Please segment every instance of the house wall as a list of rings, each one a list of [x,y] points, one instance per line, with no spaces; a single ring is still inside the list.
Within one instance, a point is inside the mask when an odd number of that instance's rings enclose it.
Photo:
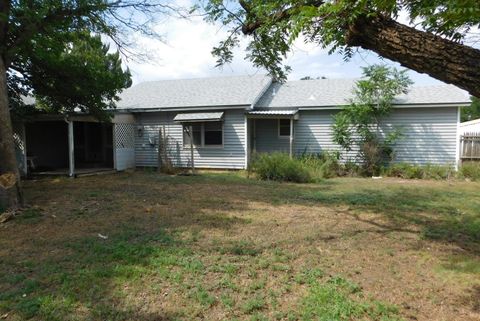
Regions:
[[[395,162],[407,162],[415,164],[454,164],[456,160],[457,128],[457,107],[427,108],[401,108],[395,109],[383,125],[385,134],[394,128],[399,128],[404,135],[397,142],[395,149]],[[298,155],[305,153],[318,153],[329,150],[339,150],[339,146],[333,142],[332,132],[333,116],[337,111],[318,111],[301,111],[298,121],[294,121],[294,152]],[[288,139],[279,139],[278,134],[277,120],[257,120],[256,133],[256,142],[257,152],[288,151]],[[344,159],[355,159],[356,150],[342,154]]]
[[[256,128],[256,135],[255,140],[256,152],[262,153],[269,152],[282,152],[289,153],[289,137],[278,137],[278,119],[251,119],[256,124],[252,127]]]
[[[157,113],[142,113],[136,115],[137,126],[143,126],[143,134],[140,138],[137,131],[135,142],[135,148],[136,166],[157,166],[159,134],[160,129],[164,126],[168,142],[167,150],[170,158],[175,166],[183,167],[187,167],[191,166],[190,148],[183,146],[183,132],[182,125],[174,122],[173,119],[178,112],[159,112]],[[226,110],[224,116],[224,146],[211,148],[195,148],[194,153],[194,161],[195,167],[202,168],[216,168],[241,169],[245,167],[245,118],[243,109],[237,110]]]

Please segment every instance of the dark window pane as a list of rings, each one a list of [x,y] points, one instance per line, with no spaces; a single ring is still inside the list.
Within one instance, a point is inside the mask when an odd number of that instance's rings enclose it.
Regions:
[[[290,120],[286,119],[279,121],[279,135],[282,136],[290,136]]]
[[[222,131],[222,122],[207,122],[204,124],[205,130],[206,131]]]
[[[204,144],[207,145],[222,145],[223,143],[223,137],[222,128],[223,130],[222,122],[206,122],[204,125],[204,131],[205,129],[204,138]]]
[[[205,145],[222,145],[222,131],[205,131]]]

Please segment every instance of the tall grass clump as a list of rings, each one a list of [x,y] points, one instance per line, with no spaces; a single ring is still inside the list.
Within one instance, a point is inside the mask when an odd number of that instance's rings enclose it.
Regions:
[[[455,171],[453,166],[447,165],[437,165],[433,164],[421,165],[414,165],[406,163],[394,163],[383,169],[382,175],[391,177],[395,177],[407,179],[428,179],[443,180],[453,178],[455,177]]]
[[[312,177],[317,180],[327,178],[331,178],[336,177],[341,175],[344,171],[342,167],[339,162],[340,154],[334,151],[326,151],[321,153],[315,154],[305,154],[300,157],[300,160],[311,173]]]
[[[480,181],[480,162],[465,162],[460,166],[459,170],[458,175],[460,178],[469,179],[473,181]]]
[[[313,181],[311,173],[303,163],[299,159],[291,158],[287,153],[273,153],[269,154],[257,154],[251,163],[249,171],[254,172],[258,179],[267,180],[293,182],[304,183]]]

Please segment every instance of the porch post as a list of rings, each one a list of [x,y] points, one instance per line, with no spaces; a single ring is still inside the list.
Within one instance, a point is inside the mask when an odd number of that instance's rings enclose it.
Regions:
[[[69,175],[70,177],[74,177],[75,173],[74,154],[74,127],[73,121],[68,121],[68,137],[69,157]]]
[[[292,159],[293,156],[293,137],[294,133],[293,128],[294,125],[293,118],[294,117],[290,118],[290,129],[289,146],[289,154]]]
[[[193,138],[193,126],[191,125],[189,126],[190,138],[190,144],[191,162],[191,167],[192,175],[196,174],[195,173],[194,156]]]
[[[245,168],[243,169],[248,169],[248,167],[250,156],[250,140],[249,125],[248,120],[249,120],[247,115],[245,115],[245,128],[244,126],[245,134]]]
[[[256,152],[256,146],[257,144],[256,139],[257,141],[256,136],[256,120],[257,119],[253,118],[253,130],[252,128],[253,136],[253,150],[255,154]]]

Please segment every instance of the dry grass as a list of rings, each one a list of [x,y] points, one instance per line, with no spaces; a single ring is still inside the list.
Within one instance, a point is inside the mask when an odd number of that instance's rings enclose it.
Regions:
[[[7,320],[221,320],[478,320],[480,316],[480,184],[464,182],[409,181],[393,179],[378,180],[341,178],[310,185],[286,184],[248,180],[239,173],[208,173],[192,177],[176,177],[139,171],[132,173],[75,179],[48,179],[25,182],[27,197],[35,206],[13,221],[0,226],[0,314]]]

